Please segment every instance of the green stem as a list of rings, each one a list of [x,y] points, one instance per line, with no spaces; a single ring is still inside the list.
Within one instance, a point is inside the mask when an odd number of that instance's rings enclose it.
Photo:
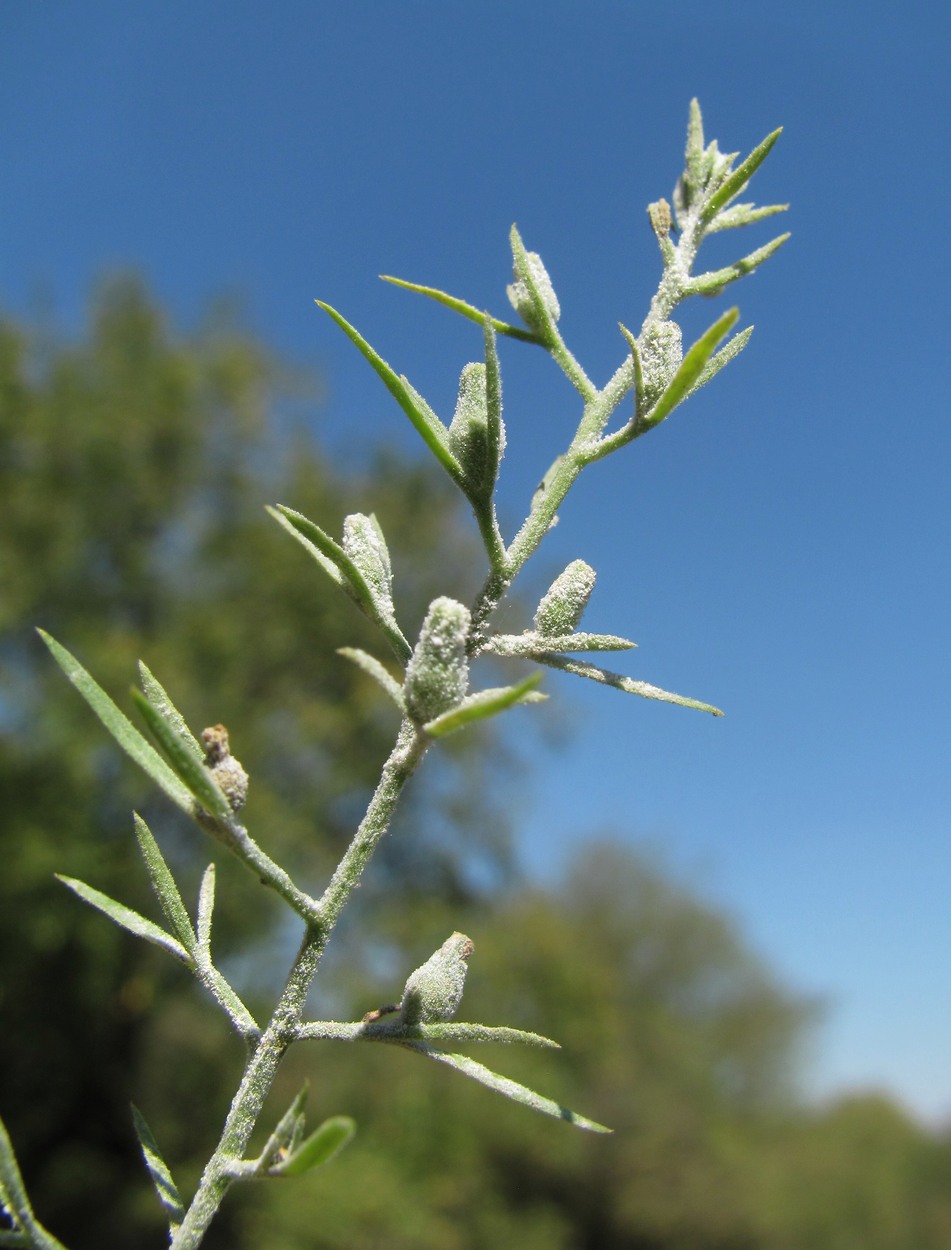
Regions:
[[[395,746],[383,768],[380,781],[354,838],[337,867],[329,884],[318,902],[318,909],[328,934],[357,883],[374,849],[386,831],[404,785],[419,764],[429,744],[426,738],[409,718],[405,718],[400,728]]]
[[[394,748],[384,766],[380,780],[361,823],[324,894],[311,913],[304,937],[270,1022],[253,1049],[216,1148],[203,1173],[199,1187],[181,1225],[171,1243],[170,1250],[197,1250],[228,1188],[239,1178],[247,1146],[287,1048],[299,1035],[304,1004],[336,920],[357,883],[373,851],[387,829],[404,785],[423,757],[429,742],[408,718],[402,724]]]
[[[233,1101],[218,1144],[204,1171],[198,1189],[182,1223],[171,1242],[170,1250],[197,1250],[226,1192],[234,1182],[236,1166],[243,1158],[251,1135],[273,1083],[283,1056],[300,1026],[305,1001],[329,935],[326,929],[309,926],[268,1027],[255,1047]]]

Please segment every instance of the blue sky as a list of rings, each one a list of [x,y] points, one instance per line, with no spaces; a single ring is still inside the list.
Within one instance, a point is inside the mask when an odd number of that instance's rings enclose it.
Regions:
[[[343,450],[354,434],[409,443],[413,434],[354,351],[311,302],[332,302],[444,413],[451,411],[460,366],[480,352],[475,328],[376,280],[384,272],[439,286],[505,316],[511,221],[546,261],[562,303],[562,332],[595,381],[605,381],[624,354],[616,322],[639,326],[660,270],[644,206],[670,191],[679,171],[689,98],[700,97],[708,137],[744,153],[778,124],[785,134],[751,188],[757,203],[791,201],[792,242],[758,274],[683,316],[694,335],[731,301],[757,329],[747,353],[662,428],[582,479],[541,557],[540,581],[581,556],[600,573],[585,625],[637,639],[626,672],[723,706],[723,721],[551,676],[547,687],[576,731],[562,751],[542,755],[521,816],[523,860],[537,873],[551,873],[583,838],[605,831],[657,843],[673,869],[733,912],[748,937],[789,983],[830,1003],[808,1077],[813,1093],[884,1084],[930,1119],[951,1117],[951,839],[949,835],[949,421],[937,374],[948,326],[951,117],[946,56],[951,18],[939,4],[612,3],[418,2],[341,5],[298,0],[4,5],[0,58],[0,147],[6,167],[0,210],[0,305],[17,314],[50,306],[64,331],[75,329],[91,282],[107,268],[135,265],[185,324],[222,290],[243,294],[250,326],[286,353],[324,372],[328,400],[313,416],[318,437]],[[571,390],[537,352],[505,343],[502,363],[509,441],[501,492],[510,535],[537,481],[578,419]],[[712,241],[710,264],[772,237],[771,222]]]

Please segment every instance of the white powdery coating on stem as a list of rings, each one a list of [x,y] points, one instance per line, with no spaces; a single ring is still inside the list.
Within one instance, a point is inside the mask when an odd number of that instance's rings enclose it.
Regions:
[[[410,1024],[448,1021],[453,1017],[461,1002],[468,965],[467,961],[474,948],[473,940],[459,932],[454,932],[428,960],[411,974],[406,983],[401,1003],[401,1012],[404,1023]]]
[[[418,722],[427,722],[458,705],[465,695],[468,687],[468,663],[466,648],[471,621],[470,614],[465,606],[447,597],[441,597],[433,601],[422,626],[417,644],[407,665],[404,692],[407,710]]]
[[[551,586],[539,604],[533,622],[537,632],[549,637],[562,636],[572,633],[580,622],[595,584],[596,576],[594,569],[584,561],[579,559],[568,565]]]

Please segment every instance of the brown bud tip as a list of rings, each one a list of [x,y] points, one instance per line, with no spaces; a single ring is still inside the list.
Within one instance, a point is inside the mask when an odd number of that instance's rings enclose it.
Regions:
[[[230,754],[228,731],[223,724],[218,725],[204,729],[201,736],[206,750],[205,762],[210,767],[221,761]]]

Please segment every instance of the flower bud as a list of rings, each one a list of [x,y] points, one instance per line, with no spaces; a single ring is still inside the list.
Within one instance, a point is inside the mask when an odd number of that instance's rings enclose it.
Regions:
[[[388,604],[392,604],[392,572],[389,554],[383,534],[375,516],[356,513],[344,518],[342,548],[363,576],[371,590],[378,597]]]
[[[468,663],[466,648],[471,619],[469,611],[461,604],[447,597],[439,597],[430,605],[415,648],[406,668],[404,693],[407,710],[416,721],[425,723],[458,705],[465,696],[468,686]]]
[[[595,584],[596,574],[591,566],[579,559],[570,563],[554,582],[539,603],[533,622],[536,632],[549,637],[558,637],[570,634],[576,629],[582,617]]]
[[[202,741],[205,747],[205,764],[221,790],[233,812],[239,810],[246,802],[249,780],[248,775],[241,765],[230,753],[228,733],[226,727],[220,724],[203,730]]]
[[[545,310],[553,322],[557,322],[560,316],[560,306],[549,276],[540,256],[534,252],[526,252],[525,256],[531,277]],[[507,286],[507,293],[510,303],[526,324],[533,330],[542,330],[543,325],[536,302],[536,297],[523,279],[516,276],[516,282]]]
[[[455,931],[428,960],[411,974],[406,983],[401,1003],[401,1013],[404,1024],[431,1023],[450,1020],[455,1014],[461,1001],[467,969],[467,961],[474,948],[473,940],[461,933]]]
[[[648,404],[653,404],[660,396],[673,378],[683,359],[682,332],[678,324],[669,320],[652,325],[639,344],[645,399]]]

